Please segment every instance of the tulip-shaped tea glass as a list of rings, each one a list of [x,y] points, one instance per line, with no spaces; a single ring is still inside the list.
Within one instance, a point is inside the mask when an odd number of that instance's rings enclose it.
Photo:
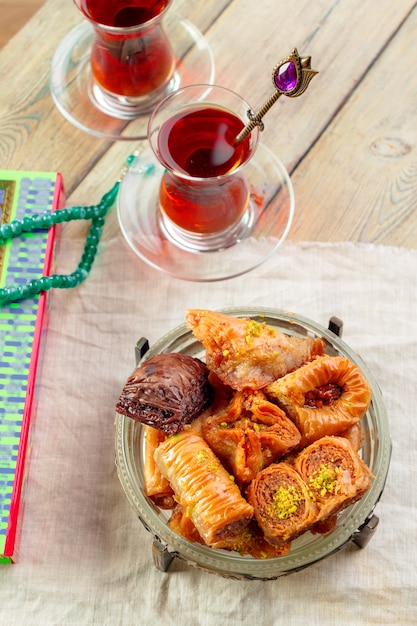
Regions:
[[[255,153],[259,138],[258,126],[243,142],[235,145],[235,139],[244,126],[244,117],[249,105],[234,92],[219,87],[193,86],[177,92],[160,104],[150,118],[148,137],[155,156],[165,169],[159,188],[159,206],[162,217],[162,225],[169,237],[184,247],[199,250],[216,250],[234,243],[238,231],[246,227],[251,214],[248,208],[250,201],[249,184],[244,175],[244,167]]]
[[[174,14],[167,20],[171,0],[73,0],[84,20],[62,43],[55,54],[51,74],[51,92],[60,110],[72,122],[91,133],[112,138],[141,139],[146,137],[147,115],[166,95],[192,80],[189,70],[190,64],[203,74],[209,83],[214,79],[214,66],[212,56],[202,35],[188,22]]]
[[[74,0],[75,4],[92,25],[95,33],[91,51],[91,64],[96,100],[105,111],[127,119],[136,117],[138,113],[147,112],[168,92],[175,67],[175,55],[168,38],[163,29],[162,18],[168,7],[169,0],[132,1],[128,4],[123,0]]]
[[[154,110],[149,120],[148,135],[150,150],[143,150],[135,160],[122,184],[118,202],[119,221],[123,234],[134,251],[148,263],[179,278],[202,281],[217,280],[241,274],[260,264],[272,253],[285,237],[292,219],[294,203],[292,186],[288,174],[279,160],[259,143],[259,126],[255,127],[243,141],[235,140],[248,121],[249,104],[234,91],[218,86],[202,84],[185,87],[167,96]]]

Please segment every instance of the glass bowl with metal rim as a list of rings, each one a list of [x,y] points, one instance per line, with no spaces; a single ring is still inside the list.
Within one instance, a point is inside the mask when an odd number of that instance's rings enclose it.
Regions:
[[[192,566],[224,577],[243,580],[271,580],[303,569],[333,554],[352,542],[360,548],[364,548],[376,530],[379,520],[374,511],[384,489],[390,461],[391,449],[388,420],[380,388],[366,364],[341,338],[342,321],[332,317],[327,329],[309,319],[276,309],[234,308],[221,311],[235,317],[251,318],[266,323],[291,336],[300,337],[320,337],[324,340],[326,355],[347,357],[361,369],[371,387],[372,399],[368,410],[362,419],[363,441],[360,456],[369,467],[374,477],[370,488],[359,501],[339,513],[336,527],[326,534],[305,533],[294,541],[288,554],[276,558],[259,559],[220,549],[215,549],[189,541],[172,530],[167,524],[171,512],[160,509],[146,496],[144,486],[144,459],[145,452],[144,429],[142,425],[128,417],[116,413],[115,424],[115,457],[119,479],[128,500],[145,528],[151,534],[150,549],[154,564],[160,571],[167,571],[173,559],[178,558]],[[205,349],[184,323],[168,332],[150,347],[146,339],[141,337],[136,346],[137,364],[159,353],[178,352],[205,360]]]

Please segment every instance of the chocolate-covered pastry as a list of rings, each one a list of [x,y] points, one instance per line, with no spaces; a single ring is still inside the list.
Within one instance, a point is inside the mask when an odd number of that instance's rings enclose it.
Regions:
[[[162,431],[169,435],[177,433],[199,416],[211,402],[212,396],[211,389],[208,379],[208,370],[204,363],[196,358],[178,353],[163,353],[154,356],[140,365],[128,379],[123,389],[116,407],[117,412]]]

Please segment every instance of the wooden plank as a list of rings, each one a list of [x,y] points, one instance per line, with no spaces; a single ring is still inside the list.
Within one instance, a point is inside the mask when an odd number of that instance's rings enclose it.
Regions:
[[[346,12],[338,2],[316,3],[301,2],[295,15],[289,16],[286,29],[283,29],[283,55],[296,41],[305,41],[306,45],[298,46],[300,53],[312,53],[313,67],[320,70],[319,76],[315,78],[306,94],[295,100],[281,99],[265,118],[266,129],[260,140],[281,158],[291,170],[315,143],[364,76],[406,17],[410,3],[397,4],[395,12],[389,3],[384,7],[374,0],[365,5],[358,0],[351,0],[352,27],[346,35]],[[277,60],[271,41],[278,23],[284,23],[285,12],[280,4],[266,0],[257,6],[256,14],[250,14],[251,5],[244,0],[229,5],[218,21],[208,30],[207,35],[216,58],[217,82],[245,95],[245,84],[250,85],[254,93],[261,93],[260,102],[268,95],[271,88],[270,69]],[[322,184],[343,187],[344,180],[334,181],[334,175],[326,172],[329,162],[325,151],[316,154],[315,175],[309,177],[309,185],[302,184],[306,171],[301,176],[297,169],[293,176],[296,198],[296,219],[289,238],[306,239],[317,238],[321,240],[354,239],[359,233],[348,235],[337,219],[331,220],[327,214],[322,219],[318,202],[313,221],[306,213],[310,189]],[[110,151],[90,174],[88,180],[76,193],[75,198],[87,197],[102,183],[102,171],[111,172],[114,179],[124,158],[120,146],[112,146]],[[108,220],[108,234],[117,234],[117,225],[112,216]],[[265,74],[260,72],[256,59],[262,59]],[[268,7],[276,17],[275,22],[268,18]],[[349,149],[349,131],[342,143]],[[361,213],[353,212],[354,218],[361,224]],[[240,24],[240,29],[231,29],[229,24]],[[352,37],[354,26],[358,28],[353,42]],[[357,44],[363,38],[362,47]],[[273,200],[271,208],[276,208]],[[326,88],[319,84],[325,82]]]
[[[1,17],[0,22],[0,48],[2,48],[26,23],[42,5],[45,0],[0,0],[0,13]]]
[[[304,0],[292,5],[266,0],[254,4],[248,0],[215,0],[201,9],[201,3],[174,0],[173,8],[192,21],[206,36],[216,59],[216,82],[232,89],[245,96],[256,109],[272,91],[271,72],[276,62],[296,45],[301,54],[311,54],[313,68],[320,71],[304,96],[293,100],[282,98],[265,118],[266,128],[261,141],[279,156],[290,170],[294,169],[324,133],[356,87],[360,85],[397,31],[402,32],[401,27],[416,4],[414,0],[401,0],[395,4],[387,0],[350,0],[346,2],[331,0],[314,3]],[[60,0],[47,0],[45,5],[0,54],[5,89],[0,90],[0,157],[2,168],[58,170],[62,172],[71,204],[95,202],[116,178],[126,158],[136,147],[134,142],[112,142],[91,136],[70,124],[55,107],[50,94],[48,83],[51,60],[58,43],[81,18],[71,2],[63,4]],[[314,224],[304,230],[300,226],[304,198],[311,195],[318,184],[309,174],[309,185],[300,186],[308,172],[303,164],[313,162],[308,158],[294,173],[298,211],[295,225],[289,236],[329,239],[362,237],[365,241],[370,231],[359,233],[360,216],[355,228],[348,232],[344,226],[329,224],[326,218],[322,219],[320,230]],[[334,182],[327,169],[326,151],[317,153],[315,175]],[[387,117],[395,113],[396,105],[385,99]],[[340,139],[345,153],[350,147],[349,132]],[[362,103],[371,101],[369,92]]]
[[[2,70],[3,82],[7,89],[0,89],[0,150],[2,167],[10,169],[62,170],[67,185],[72,186],[82,170],[87,171],[90,165],[110,143],[98,140],[77,129],[64,119],[53,103],[49,89],[49,75],[52,56],[58,43],[72,27],[81,20],[72,2],[62,4],[54,0],[48,0],[23,29],[5,47],[0,54]]]
[[[375,63],[360,86],[293,175],[297,201],[296,217],[290,237],[296,240],[308,239],[322,241],[349,240],[412,247],[417,247],[417,158],[416,154],[417,138],[416,75],[417,41],[415,35],[417,28],[417,9],[415,9],[386,50]]]
[[[341,2],[337,0],[286,2],[263,0],[254,4],[252,0],[243,0],[232,4],[208,35],[216,60],[217,79],[219,83],[236,91],[247,99],[253,108],[259,108],[272,91],[271,75],[273,67],[296,46],[300,55],[311,55],[312,67],[320,72],[313,80],[306,93],[299,98],[291,99],[282,97],[265,117],[265,132],[261,140],[277,154],[291,171],[308,149],[317,139],[351,92],[366,73],[415,5],[415,0],[399,0],[394,3],[389,0],[349,0]]]

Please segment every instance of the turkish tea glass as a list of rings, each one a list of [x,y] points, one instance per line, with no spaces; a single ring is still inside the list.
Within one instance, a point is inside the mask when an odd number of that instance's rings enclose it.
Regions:
[[[168,237],[183,247],[204,250],[217,250],[235,242],[237,230],[246,228],[249,218],[249,207],[251,200],[250,187],[245,175],[245,166],[255,153],[259,138],[259,129],[255,128],[245,140],[236,143],[235,139],[246,123],[249,106],[245,100],[231,90],[219,86],[203,85],[194,85],[180,89],[166,97],[155,109],[149,120],[148,137],[151,147],[159,163],[165,168],[159,187],[159,206],[162,217],[162,225]]]
[[[162,20],[172,0],[74,0],[75,5],[93,27],[94,35],[91,51],[91,68],[93,79],[92,87],[95,101],[104,113],[123,119],[133,119],[139,115],[147,113],[172,90],[172,83],[175,66],[175,56],[170,42],[163,28]]]

